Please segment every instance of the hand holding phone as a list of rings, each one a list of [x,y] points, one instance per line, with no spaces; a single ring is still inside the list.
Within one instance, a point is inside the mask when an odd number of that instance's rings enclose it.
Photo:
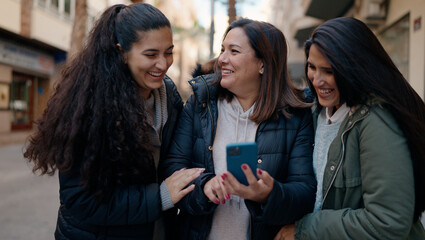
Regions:
[[[245,163],[250,167],[253,172],[254,176],[256,176],[257,162],[257,155],[258,155],[256,142],[242,142],[240,143],[234,143],[228,144],[226,148],[227,160],[227,168],[241,184],[248,186],[248,183],[245,175],[240,166]]]

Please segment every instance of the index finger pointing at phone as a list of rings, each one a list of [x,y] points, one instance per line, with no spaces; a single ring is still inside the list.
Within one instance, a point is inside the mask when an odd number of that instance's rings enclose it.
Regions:
[[[257,182],[257,179],[254,174],[252,170],[249,166],[248,164],[243,164],[241,165],[242,171],[243,171],[245,175],[249,185],[251,185]]]

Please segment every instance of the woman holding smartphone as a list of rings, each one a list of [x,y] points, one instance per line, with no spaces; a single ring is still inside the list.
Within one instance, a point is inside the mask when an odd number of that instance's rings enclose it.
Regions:
[[[215,74],[196,77],[190,83],[194,92],[183,109],[167,159],[164,163],[166,176],[183,167],[188,168],[198,167],[206,169],[194,182],[196,188],[176,205],[181,209],[179,225],[179,239],[269,239],[275,236],[280,227],[296,220],[312,210],[316,184],[312,167],[313,130],[311,113],[308,104],[303,103],[301,96],[288,79],[286,42],[282,32],[270,24],[246,19],[239,19],[231,24],[225,33],[220,55],[216,64]],[[243,186],[237,191],[226,191],[223,181],[222,174],[226,172],[226,145],[234,142],[254,142],[258,143],[257,169],[251,169],[245,165],[240,166],[248,177],[248,186]],[[227,173],[226,177],[231,178],[231,174]],[[255,179],[253,170],[259,179]]]

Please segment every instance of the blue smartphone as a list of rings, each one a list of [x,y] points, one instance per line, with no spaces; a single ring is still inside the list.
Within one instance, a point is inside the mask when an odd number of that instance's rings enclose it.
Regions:
[[[242,142],[240,143],[231,143],[226,146],[227,166],[228,171],[232,173],[239,182],[245,185],[249,185],[248,184],[246,177],[241,168],[241,165],[245,163],[250,167],[255,177],[256,176],[257,160],[257,155],[258,155],[256,142]]]

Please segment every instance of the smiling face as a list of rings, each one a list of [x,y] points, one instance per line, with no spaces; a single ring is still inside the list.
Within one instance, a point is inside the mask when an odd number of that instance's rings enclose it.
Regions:
[[[174,48],[171,29],[168,27],[163,27],[159,29],[150,30],[146,32],[140,32],[141,37],[139,41],[134,43],[129,51],[124,53],[125,58],[133,77],[141,88],[140,93],[143,98],[148,98],[152,90],[160,88],[162,84],[162,81],[168,69],[173,62],[173,48]]]
[[[307,62],[308,66],[307,75],[309,79],[314,87],[318,97],[319,104],[324,107],[334,108],[338,109],[342,105],[340,101],[340,94],[336,84],[334,75],[333,70],[330,64],[327,60],[321,53],[314,44],[310,48],[308,57]]]
[[[260,71],[262,71],[263,65],[261,59],[257,58],[254,50],[250,45],[248,37],[242,28],[236,27],[229,31],[223,41],[222,46],[221,53],[218,60],[222,75],[221,86],[234,94],[238,97],[252,96],[255,97],[258,95],[260,83]]]

